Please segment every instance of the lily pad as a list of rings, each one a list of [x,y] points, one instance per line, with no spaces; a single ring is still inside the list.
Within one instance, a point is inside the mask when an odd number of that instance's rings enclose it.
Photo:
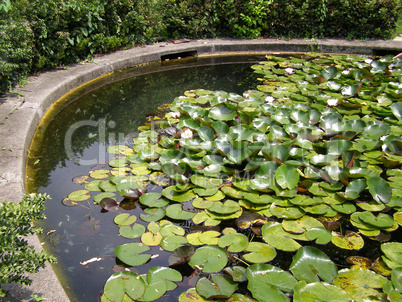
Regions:
[[[247,275],[248,283],[247,287],[250,291],[255,299],[261,302],[267,302],[276,301],[280,302],[285,301],[291,301],[284,292],[292,292],[295,285],[296,285],[297,281],[291,274],[277,267],[267,264],[253,264],[247,268]]]
[[[149,222],[153,221],[157,221],[161,219],[165,216],[166,212],[164,209],[160,208],[148,208],[143,211],[147,214],[140,214],[140,218],[144,221]]]
[[[237,283],[232,280],[227,276],[219,274],[212,274],[212,282],[208,279],[204,277],[199,280],[196,285],[196,289],[199,294],[204,297],[208,299],[221,298],[228,298],[236,291],[238,286]]]
[[[244,234],[236,233],[234,234],[227,234],[220,237],[218,241],[218,245],[223,248],[227,247],[227,251],[235,253],[240,252],[244,250],[248,245],[249,244],[248,239]]]
[[[119,234],[123,237],[128,239],[132,239],[139,238],[145,233],[145,227],[142,225],[137,223],[132,226],[126,225],[119,228]]]
[[[171,205],[166,208],[166,216],[167,216],[173,219],[180,220],[189,220],[197,213],[190,212],[183,209],[181,204],[173,204],[175,205]]]
[[[390,186],[385,180],[380,177],[372,177],[367,180],[367,184],[370,192],[374,199],[375,200],[380,203],[387,203],[391,200],[392,196],[392,191]]]
[[[379,288],[380,290],[387,280],[388,279],[372,271],[363,269],[343,269],[338,272],[338,275],[332,283],[345,291],[350,295],[353,300],[358,301],[363,301],[369,297],[372,299],[381,300],[381,297],[385,295],[380,293]]]
[[[206,245],[208,246],[203,246],[197,249],[193,256],[190,258],[189,265],[194,268],[201,270],[205,273],[213,273],[217,272],[221,270],[226,266],[228,259],[227,252],[223,249],[217,246],[211,245]]]
[[[69,194],[67,198],[72,201],[79,202],[87,200],[91,197],[88,190],[78,190]]]
[[[148,193],[141,195],[139,199],[140,203],[149,207],[164,207],[169,204],[169,201],[165,199],[161,198],[161,193],[155,193],[157,192],[153,193]]]
[[[330,242],[332,238],[332,236],[331,231],[325,228],[321,227],[316,227],[318,228],[312,228],[307,231],[306,234],[307,239],[312,240],[316,240],[315,242],[318,244],[326,244]]]
[[[347,302],[351,301],[350,295],[340,288],[331,284],[323,282],[306,283],[305,281],[299,281],[294,288],[294,292],[293,299],[294,302],[317,302],[321,301],[342,302]]]
[[[352,231],[347,231],[344,236],[337,232],[332,232],[332,240],[331,238],[332,243],[339,247],[343,249],[353,250],[357,250],[361,249],[364,245],[364,241],[362,237],[358,234]]]
[[[115,248],[115,253],[116,255],[120,260],[128,265],[133,266],[139,266],[144,264],[151,258],[151,254],[142,254],[145,252],[150,250],[150,248],[146,245],[142,243],[129,243],[121,245],[120,245]]]
[[[172,251],[171,252],[184,245],[188,242],[186,238],[181,236],[173,235],[168,235],[170,236],[163,237],[161,241],[161,246],[164,250],[168,251]]]
[[[135,215],[131,215],[128,213],[121,213],[117,215],[116,216],[114,219],[114,223],[121,226],[127,226],[132,224],[136,222],[137,221],[137,217]]]
[[[110,301],[123,302],[126,294],[132,299],[136,300],[142,297],[145,291],[145,284],[141,278],[136,274],[132,272],[125,271],[121,271],[113,274],[106,282],[104,289],[104,294]]]
[[[274,222],[266,222],[263,226],[261,231],[264,241],[277,249],[285,251],[297,251],[302,246],[292,238],[289,233],[283,230],[281,224]]]
[[[245,250],[246,251],[251,253],[244,254],[243,257],[246,261],[253,263],[264,263],[268,262],[272,260],[276,257],[277,253],[275,249],[267,244],[260,242],[250,242]]]
[[[338,271],[336,266],[325,253],[318,249],[314,247],[308,246],[304,246],[298,250],[295,256],[293,256],[292,262],[289,268],[297,279],[305,281],[309,283],[318,282],[322,279],[330,284],[336,276]]]

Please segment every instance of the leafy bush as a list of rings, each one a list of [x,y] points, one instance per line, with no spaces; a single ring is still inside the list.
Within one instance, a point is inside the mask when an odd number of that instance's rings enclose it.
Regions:
[[[1,260],[0,267],[0,284],[15,282],[23,284],[29,284],[33,281],[24,275],[25,272],[36,273],[39,269],[44,267],[46,262],[55,262],[55,258],[47,254],[43,251],[36,253],[34,247],[29,245],[24,237],[32,234],[36,234],[43,231],[39,228],[31,225],[33,219],[44,219],[43,209],[45,208],[44,201],[50,197],[45,194],[30,194],[24,196],[20,204],[8,202],[0,203],[0,256]],[[5,294],[0,286],[0,297]]]
[[[51,1],[43,0],[17,0],[12,3],[7,0],[0,0],[1,33],[6,33],[0,37],[0,93],[4,92],[29,74],[39,70],[52,68],[85,59],[96,53],[105,53],[123,47],[163,40],[179,38],[203,38],[220,37],[253,38],[276,36],[288,38],[295,37],[341,37],[351,39],[393,38],[396,34],[396,25],[400,4],[398,0],[377,0],[373,1],[355,0],[312,0],[308,1],[296,0],[291,1],[241,0],[97,0],[86,1],[74,0],[69,1],[55,0]]]

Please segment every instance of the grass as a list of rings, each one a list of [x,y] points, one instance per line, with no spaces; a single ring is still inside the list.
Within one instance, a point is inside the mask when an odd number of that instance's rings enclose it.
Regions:
[[[402,12],[399,16],[397,23],[397,35],[402,35]]]

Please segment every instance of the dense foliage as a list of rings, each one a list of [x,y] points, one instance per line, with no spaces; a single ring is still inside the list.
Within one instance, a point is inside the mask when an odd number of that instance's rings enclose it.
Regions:
[[[175,38],[195,38],[218,37],[252,38],[278,36],[287,38],[296,37],[338,37],[353,39],[391,38],[395,36],[395,30],[398,17],[399,1],[395,0],[375,1],[354,0],[274,1],[255,0],[251,1],[237,0],[159,0],[155,1],[139,0],[99,0],[85,1],[73,0],[69,1],[19,0],[14,1],[2,0],[0,4],[0,94],[20,81],[28,74],[44,68],[51,68],[85,59],[96,53],[103,53],[123,47],[129,47],[138,43],[146,43]]]
[[[43,231],[39,228],[32,226],[33,219],[44,219],[43,211],[45,202],[48,196],[44,194],[31,194],[25,195],[20,204],[7,202],[0,203],[0,285],[7,283],[16,282],[29,285],[32,281],[25,274],[26,272],[31,273],[36,273],[39,269],[44,267],[46,262],[54,262],[55,258],[48,255],[43,251],[37,253],[34,247],[29,245],[25,237]],[[5,295],[4,291],[0,288],[0,296]]]
[[[399,239],[402,213],[401,167],[402,149],[402,59],[307,54],[301,56],[273,57],[252,67],[262,83],[257,90],[246,91],[243,95],[199,89],[186,92],[169,104],[159,107],[133,140],[133,146],[121,145],[107,147],[107,152],[117,155],[109,163],[110,169],[94,169],[76,181],[85,187],[70,193],[62,202],[69,206],[77,206],[86,200],[92,200],[106,212],[118,211],[114,219],[119,235],[129,240],[115,248],[115,255],[125,265],[107,280],[101,301],[155,301],[182,281],[183,266],[192,268],[192,288],[180,296],[181,301],[288,301],[367,301],[400,301],[402,292],[400,281],[402,274],[402,244]],[[150,248],[154,246],[171,253],[165,266],[154,266],[143,275],[132,267],[139,267],[157,257]],[[141,207],[139,217],[129,212]]]

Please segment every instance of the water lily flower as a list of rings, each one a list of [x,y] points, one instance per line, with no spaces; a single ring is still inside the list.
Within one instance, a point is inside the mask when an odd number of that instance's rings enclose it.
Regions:
[[[265,102],[267,103],[271,103],[276,99],[274,97],[270,96],[269,96],[265,98]]]
[[[336,106],[337,106],[338,102],[338,99],[328,99],[327,101],[327,105],[331,107]]]
[[[348,70],[343,70],[342,73],[344,75],[349,75],[350,73],[350,71]]]
[[[402,89],[402,83],[398,85],[398,89]]]
[[[385,141],[385,139],[389,136],[383,135],[385,136],[381,136],[380,139],[381,141]]]
[[[293,74],[293,68],[288,67],[288,68],[285,69],[286,74]]]
[[[364,62],[368,64],[371,64],[373,61],[374,60],[369,58],[364,61]]]
[[[171,114],[170,114],[172,118],[176,119],[180,118],[181,115],[180,112],[171,112]]]
[[[189,139],[193,137],[193,132],[189,129],[188,128],[181,133],[181,138],[184,139]]]

